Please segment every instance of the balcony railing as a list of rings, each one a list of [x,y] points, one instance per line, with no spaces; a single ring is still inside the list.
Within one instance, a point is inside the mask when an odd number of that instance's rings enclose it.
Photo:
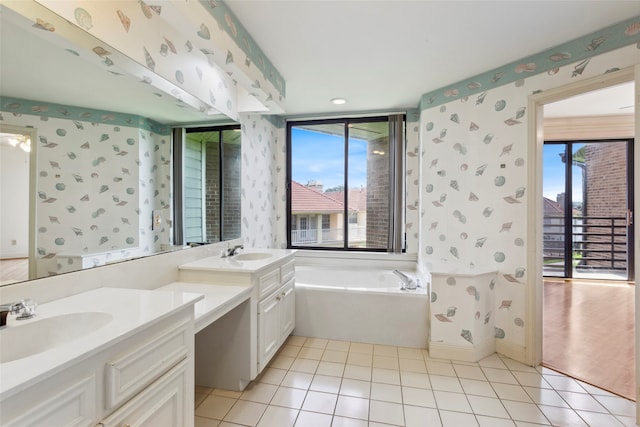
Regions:
[[[313,229],[299,230],[291,230],[291,242],[293,246],[317,246],[335,243],[344,241],[344,228],[335,228],[333,229],[329,229],[317,230]],[[366,227],[362,226],[349,227],[349,241],[350,245],[357,242],[362,242],[366,240]]]
[[[572,247],[572,264],[577,269],[604,270],[627,270],[627,226],[626,217],[585,216],[583,217],[573,217],[571,226],[573,238]],[[564,265],[565,245],[564,218],[560,217],[545,216],[543,225],[544,243],[543,252],[545,267],[551,267],[555,260],[559,268]]]

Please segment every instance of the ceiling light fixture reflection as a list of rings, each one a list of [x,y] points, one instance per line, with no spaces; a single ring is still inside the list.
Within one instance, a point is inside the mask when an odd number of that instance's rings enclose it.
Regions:
[[[15,136],[8,138],[7,141],[12,147],[18,147],[22,149],[22,150],[26,152],[30,152],[31,150],[31,141],[29,137],[25,135],[15,135]]]
[[[346,104],[347,100],[343,98],[334,98],[329,101],[335,105],[342,105]]]
[[[27,139],[19,144],[20,148],[27,153],[31,151],[31,141],[28,137]]]

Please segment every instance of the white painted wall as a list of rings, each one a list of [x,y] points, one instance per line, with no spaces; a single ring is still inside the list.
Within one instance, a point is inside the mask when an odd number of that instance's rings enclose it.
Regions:
[[[4,259],[9,258],[28,257],[29,197],[29,154],[18,148],[2,145],[0,149],[0,258]]]

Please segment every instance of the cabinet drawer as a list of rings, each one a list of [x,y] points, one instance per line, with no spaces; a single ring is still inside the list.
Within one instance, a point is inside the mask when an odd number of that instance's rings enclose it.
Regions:
[[[280,271],[281,269],[281,283],[285,283],[289,281],[290,279],[294,277],[295,273],[295,260],[290,260],[292,261],[287,262],[281,266]]]
[[[136,396],[99,424],[103,427],[115,427],[126,425],[145,427],[167,426],[176,427],[189,427],[193,422],[193,411],[187,412],[187,408],[184,403],[185,396],[188,396],[187,389],[188,381],[187,376],[191,372],[187,369],[188,363],[185,359],[149,387]]]
[[[266,295],[280,286],[280,269],[276,269],[259,277],[259,294],[261,298]]]
[[[95,397],[97,384],[95,376],[89,376],[79,380],[68,387],[58,390],[54,393],[48,395],[46,388],[42,394],[32,401],[26,402],[21,402],[17,404],[34,403],[34,406],[23,412],[20,416],[5,424],[3,415],[2,425],[8,427],[47,426],[85,426],[94,425],[97,413]]]
[[[106,364],[105,408],[109,410],[124,402],[187,357],[189,350],[189,336],[187,326],[189,322],[183,322],[174,327],[164,330],[139,346]]]

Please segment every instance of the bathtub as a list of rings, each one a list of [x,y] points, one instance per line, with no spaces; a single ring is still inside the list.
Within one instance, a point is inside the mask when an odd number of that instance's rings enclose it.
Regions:
[[[420,279],[422,287],[412,291],[401,290],[400,279],[392,273],[391,269],[356,268],[296,265],[296,323],[294,334],[302,336],[409,347],[426,348],[428,340],[429,324],[428,280]],[[417,272],[403,269],[401,271],[415,278]]]

